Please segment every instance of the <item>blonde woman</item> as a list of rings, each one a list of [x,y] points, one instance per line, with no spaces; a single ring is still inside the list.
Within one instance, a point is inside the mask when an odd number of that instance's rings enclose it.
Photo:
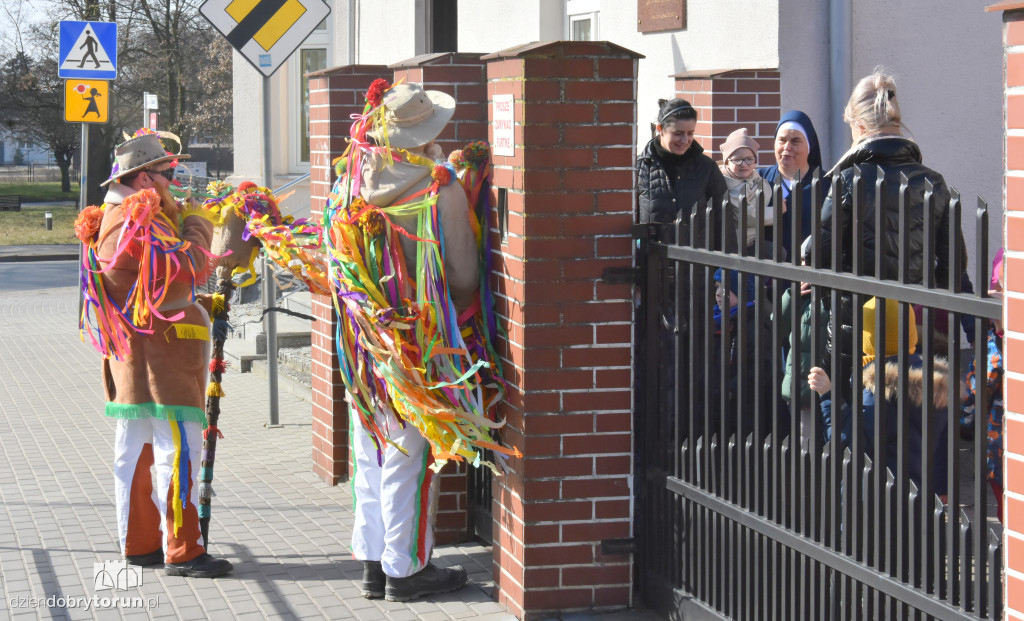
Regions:
[[[951,249],[949,242],[949,191],[941,174],[923,165],[920,147],[915,141],[903,135],[904,125],[900,110],[899,92],[893,76],[882,68],[878,68],[856,85],[844,111],[844,119],[850,126],[853,145],[829,173],[842,176],[841,196],[828,195],[822,209],[821,252],[820,263],[824,268],[830,265],[832,238],[832,212],[838,210],[842,243],[839,269],[850,272],[859,267],[866,276],[880,276],[887,279],[897,280],[901,248],[899,195],[901,175],[906,175],[909,184],[906,209],[907,245],[903,250],[908,266],[909,283],[922,283],[925,268],[924,245],[925,218],[930,217],[933,223],[934,273],[937,286],[946,286],[949,281],[948,262],[951,251],[966,251],[962,236],[959,241],[960,249]],[[839,309],[834,309],[843,345],[843,359],[851,356],[853,307],[850,295],[843,295]],[[875,230],[876,182],[880,170],[886,181],[885,196],[881,197],[883,230]],[[859,204],[859,213],[853,213],[852,184],[855,164],[860,166],[864,199]],[[853,265],[852,226],[856,219],[863,227],[860,240],[860,266]],[[930,215],[924,212],[924,196],[927,180],[933,185],[934,200]],[[804,260],[811,265],[811,246],[809,238],[802,248]],[[881,244],[881,266],[875,266],[875,244]]]

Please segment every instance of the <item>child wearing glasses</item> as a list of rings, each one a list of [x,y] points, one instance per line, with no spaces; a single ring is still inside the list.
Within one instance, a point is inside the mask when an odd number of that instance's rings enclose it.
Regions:
[[[759,188],[763,193],[765,205],[763,227],[771,226],[774,222],[774,209],[769,203],[771,195],[771,185],[758,174],[756,155],[760,145],[750,137],[746,128],[740,128],[730,134],[721,147],[723,159],[720,167],[728,187],[728,198],[734,221],[741,222],[740,203],[742,197],[746,197],[747,226],[746,231],[746,254],[752,254],[754,250],[754,243],[759,232],[757,224],[758,205],[757,194]]]

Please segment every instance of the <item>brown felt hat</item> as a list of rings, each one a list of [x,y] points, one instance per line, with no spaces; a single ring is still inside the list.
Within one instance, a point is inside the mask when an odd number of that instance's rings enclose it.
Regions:
[[[170,154],[164,148],[160,140],[161,136],[155,133],[132,138],[115,147],[115,169],[108,180],[99,185],[104,186],[129,174],[166,161],[190,159],[190,154]]]

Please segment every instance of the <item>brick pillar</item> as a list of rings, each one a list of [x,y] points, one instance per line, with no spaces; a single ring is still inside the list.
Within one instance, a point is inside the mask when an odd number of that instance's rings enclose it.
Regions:
[[[353,65],[310,73],[310,189],[311,211],[314,218],[321,217],[333,180],[332,160],[343,153],[351,123],[350,114],[361,112],[365,102],[364,95],[370,83],[378,77],[390,78],[390,69],[380,65]],[[311,328],[311,364],[313,403],[312,414],[312,445],[313,473],[332,486],[349,477],[348,416],[344,398],[345,388],[338,370],[338,362],[334,337],[337,323],[330,296],[312,295],[312,311],[316,318]]]
[[[507,199],[507,237],[502,240],[499,217],[492,222],[496,308],[509,340],[499,344],[510,392],[498,410],[508,423],[502,432],[506,444],[518,446],[526,456],[509,461],[510,472],[494,481],[493,528],[495,575],[498,600],[521,619],[545,616],[546,612],[629,606],[631,589],[630,557],[602,555],[601,540],[631,536],[631,286],[603,284],[600,274],[608,267],[630,267],[636,110],[635,91],[639,55],[607,42],[552,42],[513,48],[487,56],[488,97],[511,94],[514,98],[515,153],[510,157],[495,156],[495,205],[503,194]]]
[[[989,11],[1004,9],[1005,82],[1004,91],[1006,148],[1004,187],[1006,220],[1003,237],[1006,241],[1006,295],[1003,308],[1005,330],[1004,349],[1005,378],[1004,453],[1004,572],[1005,619],[1019,621],[1024,620],[1024,382],[1021,378],[1024,371],[1024,250],[1024,2],[1004,3],[987,7]]]
[[[676,96],[688,100],[698,111],[698,121],[695,138],[712,158],[718,161],[722,158],[719,150],[729,133],[744,126],[759,144],[758,164],[763,166],[775,163],[773,148],[775,128],[780,116],[780,73],[776,70],[731,70],[711,72],[692,71],[674,75]]]
[[[438,90],[453,96],[456,101],[456,110],[452,120],[436,141],[446,154],[473,141],[487,139],[487,106],[485,76],[485,64],[480,54],[464,53],[437,53],[418,56],[389,66],[394,72],[394,82],[400,81],[421,83],[426,90]],[[442,470],[439,482],[440,490],[435,527],[435,539],[438,545],[466,541],[469,534],[469,511],[467,491],[468,465],[451,461]]]

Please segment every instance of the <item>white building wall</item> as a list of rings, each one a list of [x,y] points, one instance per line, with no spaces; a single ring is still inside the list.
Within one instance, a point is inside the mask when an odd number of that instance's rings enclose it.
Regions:
[[[778,64],[778,7],[776,2],[750,2],[746,0],[689,0],[686,30],[646,34],[637,32],[637,2],[621,0],[592,0],[589,4],[599,12],[598,39],[606,40],[643,55],[640,61],[637,90],[640,122],[643,126],[657,115],[657,99],[671,97],[674,90],[673,74],[691,70],[776,68]],[[459,0],[459,50],[470,52],[491,52],[534,41],[569,39],[565,0],[531,0],[513,3],[502,0]],[[645,129],[638,132],[638,141],[644,145],[650,137]]]
[[[262,76],[238,51],[233,51],[233,84],[234,178],[241,180],[262,180],[262,130],[261,121],[262,99]]]
[[[686,30],[646,34],[637,32],[637,3],[612,0],[602,0],[600,18],[601,26],[600,37],[643,55],[640,61],[637,89],[638,101],[638,141],[644,145],[649,139],[648,122],[656,119],[658,98],[670,98],[674,91],[673,73],[699,70],[776,68],[778,64],[778,8],[776,2],[750,2],[746,0],[689,0]]]
[[[830,78],[829,47],[829,0],[788,0],[780,3],[778,46],[782,111],[801,110],[810,117],[818,137],[825,165],[830,166],[832,162],[829,129],[829,82]],[[844,143],[836,149],[845,149],[849,144],[849,136],[847,132]]]
[[[489,53],[536,41],[558,40],[563,38],[564,0],[521,0],[514,2],[495,0],[458,0],[458,47],[460,52]]]
[[[978,194],[990,202],[990,246],[994,250],[1002,240],[1002,166],[1003,158],[1001,21],[997,14],[985,14],[982,5],[954,0],[935,0],[927,5],[876,0],[851,0],[851,46],[847,53],[853,80],[841,90],[847,95],[839,102],[830,102],[828,93],[830,72],[829,25],[829,0],[785,0],[780,13],[779,59],[782,78],[782,110],[801,109],[810,115],[820,137],[826,166],[831,166],[852,142],[847,127],[841,127],[833,150],[829,138],[829,117],[840,118],[853,85],[881,64],[895,74],[902,115],[910,136],[920,144],[925,164],[941,172],[949,184],[959,189],[970,212],[961,219],[969,247],[975,238],[974,210]]]
[[[425,49],[424,19],[420,16],[424,15],[423,0],[362,0],[357,3],[357,21],[358,25],[356,59],[357,64],[391,64],[424,53]],[[348,3],[343,0],[339,0],[334,3],[340,7]]]
[[[893,2],[889,0],[857,0],[853,5],[854,33],[853,77],[857,80],[868,74],[878,65],[884,65],[895,74],[903,121],[921,147],[925,164],[941,172],[949,184],[957,188],[964,198],[965,214],[963,220],[968,243],[974,238],[974,210],[978,194],[990,202],[990,245],[994,251],[1002,239],[1003,165],[1002,24],[999,13],[984,13],[984,4],[957,0],[933,0],[924,7],[917,3]]]

